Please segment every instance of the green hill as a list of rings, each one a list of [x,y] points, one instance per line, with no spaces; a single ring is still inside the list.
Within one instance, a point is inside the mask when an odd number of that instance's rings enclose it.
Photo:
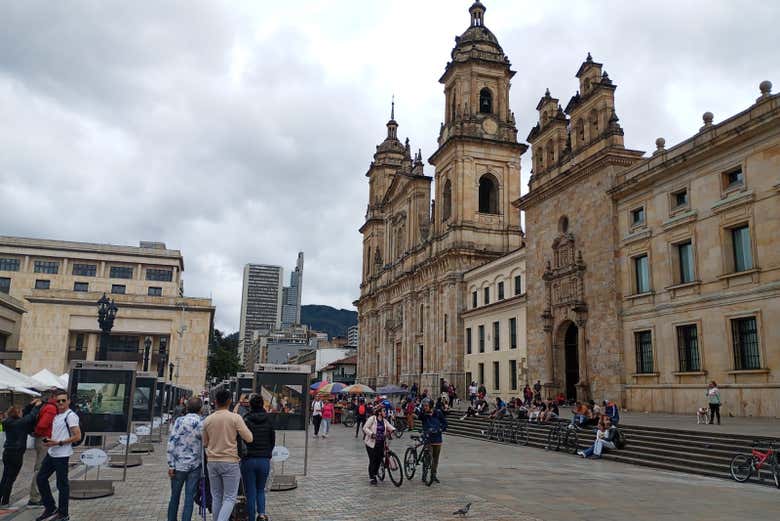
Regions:
[[[302,305],[301,310],[301,320],[302,324],[308,325],[310,329],[327,332],[330,338],[337,336],[346,336],[347,329],[351,326],[357,324],[357,312],[344,309],[336,309],[332,307],[323,305]]]

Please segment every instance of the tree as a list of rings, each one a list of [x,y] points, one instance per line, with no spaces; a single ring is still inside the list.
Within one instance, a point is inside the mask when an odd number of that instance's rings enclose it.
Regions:
[[[207,379],[215,378],[222,380],[236,375],[236,373],[242,370],[237,351],[238,343],[238,333],[234,333],[230,335],[226,336],[220,330],[215,329],[209,351],[207,374]]]

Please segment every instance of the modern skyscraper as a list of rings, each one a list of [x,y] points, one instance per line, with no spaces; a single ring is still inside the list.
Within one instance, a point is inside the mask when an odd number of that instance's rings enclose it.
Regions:
[[[240,340],[239,357],[243,363],[253,343],[253,339],[257,334],[266,335],[271,331],[280,327],[282,314],[282,305],[283,267],[277,266],[254,264],[247,264],[244,269],[242,303],[240,327]]]
[[[303,277],[304,253],[299,251],[296,267],[290,276],[290,287],[283,287],[282,328],[285,329],[293,325],[300,324],[301,312],[301,300]]]

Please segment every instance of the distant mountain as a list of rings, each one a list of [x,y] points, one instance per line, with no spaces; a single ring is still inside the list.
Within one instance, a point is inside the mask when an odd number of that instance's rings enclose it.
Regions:
[[[323,305],[302,305],[301,310],[301,320],[302,324],[308,325],[311,329],[328,333],[330,338],[337,336],[346,336],[347,329],[351,326],[357,324],[357,312],[344,309],[336,309],[332,307]]]

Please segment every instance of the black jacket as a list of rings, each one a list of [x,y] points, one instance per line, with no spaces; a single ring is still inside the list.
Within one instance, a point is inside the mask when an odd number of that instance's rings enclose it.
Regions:
[[[264,410],[259,412],[251,412],[244,417],[244,421],[251,432],[253,436],[253,441],[246,444],[246,453],[245,457],[250,458],[256,457],[261,458],[271,458],[275,442],[275,432],[271,424],[269,417]]]
[[[39,408],[28,404],[23,410],[21,418],[6,418],[3,422],[3,429],[6,435],[6,440],[4,445],[4,449],[22,450],[26,449],[27,436],[32,432],[36,424]]]

